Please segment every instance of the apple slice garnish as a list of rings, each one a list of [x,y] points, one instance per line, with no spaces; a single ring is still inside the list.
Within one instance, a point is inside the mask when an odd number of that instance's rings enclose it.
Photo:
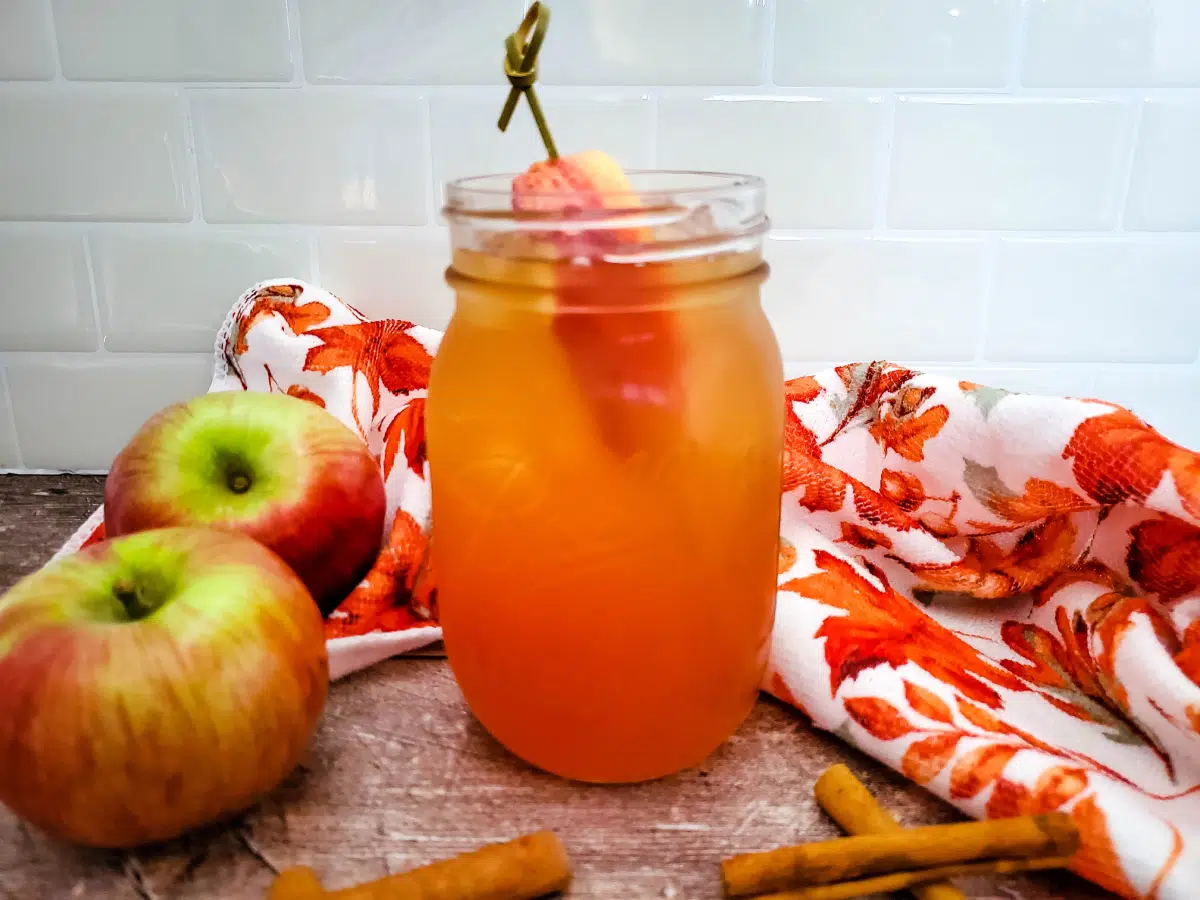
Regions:
[[[607,252],[631,250],[654,235],[645,227],[601,229],[581,227],[588,214],[640,209],[640,197],[619,164],[607,154],[595,150],[538,162],[513,180],[512,199],[514,211],[559,212],[564,219],[580,218],[581,232],[572,236],[565,227],[549,239],[569,242],[572,252],[560,255],[553,289],[559,310],[551,327],[566,350],[575,378],[595,412],[605,444],[622,457],[653,445],[676,433],[682,421],[683,389],[680,371],[681,348],[668,298],[647,292],[665,290],[658,277],[661,264],[637,266],[604,260]]]

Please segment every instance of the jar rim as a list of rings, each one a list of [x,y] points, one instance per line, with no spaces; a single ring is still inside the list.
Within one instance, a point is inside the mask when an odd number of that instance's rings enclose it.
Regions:
[[[603,209],[609,213],[667,206],[690,206],[740,194],[765,195],[765,181],[761,176],[717,171],[657,169],[631,169],[625,173],[634,190],[586,192],[592,196],[604,197]],[[463,177],[448,182],[445,187],[445,215],[512,211],[512,181],[521,173],[498,173]],[[553,207],[555,198],[565,202],[583,193],[578,191],[540,192],[536,196]],[[622,203],[620,198],[628,198],[628,203]]]

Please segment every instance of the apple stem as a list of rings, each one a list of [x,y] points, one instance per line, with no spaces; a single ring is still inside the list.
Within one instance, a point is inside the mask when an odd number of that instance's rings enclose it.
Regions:
[[[246,475],[242,473],[235,473],[229,476],[228,483],[230,489],[237,494],[242,494],[249,490],[250,484],[250,478]]]
[[[140,590],[136,584],[127,579],[122,579],[114,585],[113,592],[115,597],[120,603],[131,620],[141,619],[147,612]]]

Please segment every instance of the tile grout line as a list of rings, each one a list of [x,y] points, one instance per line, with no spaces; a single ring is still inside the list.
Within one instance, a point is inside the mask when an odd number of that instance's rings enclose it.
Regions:
[[[766,45],[761,49],[763,57],[760,78],[763,85],[775,87],[775,56],[778,9],[779,0],[766,0],[766,21],[764,29]]]
[[[981,303],[977,324],[979,329],[975,350],[974,365],[983,365],[986,361],[986,349],[991,321],[991,311],[995,296],[1000,253],[1003,240],[1001,236],[997,235],[988,240],[988,254],[984,264]]]
[[[306,236],[307,241],[309,276],[313,285],[323,287],[321,280],[318,226],[311,226]]]
[[[93,230],[85,229],[81,235],[86,268],[88,276],[92,311],[94,317],[99,338],[98,347],[88,353],[103,358],[113,355],[106,347],[105,342],[107,327],[106,319],[101,316],[99,297],[98,281],[95,268],[95,259],[92,249]]]
[[[914,228],[888,230],[888,236],[913,240],[942,241],[969,241],[997,236],[1031,242],[1133,241],[1140,244],[1156,246],[1195,247],[1200,253],[1200,231],[1132,231],[1119,235],[1110,230],[957,228],[951,229]],[[198,224],[205,225],[204,233],[229,231],[261,239],[270,236],[304,236],[312,228],[372,232],[400,237],[422,233],[441,233],[446,227],[435,222],[419,224],[343,223],[311,223],[280,221],[248,221],[208,222],[201,220]],[[23,219],[0,219],[0,233],[39,230],[68,234],[83,229],[98,228],[135,234],[192,230],[193,221],[169,221],[106,219]],[[812,238],[862,238],[872,236],[872,228],[846,228],[826,227],[792,228],[775,227],[771,236],[783,239]]]
[[[1148,99],[1170,99],[1200,102],[1200,85],[1186,86],[1148,85],[1134,88],[1106,86],[1052,87],[960,87],[944,85],[867,83],[855,85],[746,84],[644,83],[640,84],[538,85],[546,95],[560,99],[588,99],[597,92],[670,90],[738,96],[802,96],[820,99],[851,99],[884,92],[916,97],[966,101],[1002,101],[1024,103],[1091,100],[1126,101],[1132,89]],[[57,92],[143,94],[177,91],[231,90],[292,91],[317,94],[364,93],[387,96],[420,97],[431,89],[451,95],[466,96],[497,88],[492,84],[330,83],[270,80],[127,80],[86,78],[71,79],[53,80],[0,80],[0,94],[22,95]]]
[[[24,457],[18,433],[14,405],[12,399],[12,393],[8,377],[7,366],[0,359],[0,399],[7,401],[7,417],[16,453],[15,463],[18,470],[25,469]]]
[[[432,114],[433,98],[426,92],[420,96],[421,122],[424,132],[424,158],[422,162],[424,170],[425,207],[422,226],[437,225],[440,221],[440,202],[442,186],[438,181],[437,171],[434,161],[434,144]]]
[[[298,0],[286,0],[285,8],[289,51],[293,68],[291,79],[286,83],[290,86],[302,87],[308,84],[303,62],[303,50],[299,15]]]
[[[1120,235],[1108,230],[1037,230],[989,228],[906,228],[887,230],[888,236],[900,239],[939,242],[969,241],[997,237],[1034,243],[1039,242],[1057,243],[1068,242],[1106,242],[1133,240],[1140,244],[1159,246],[1194,247],[1200,252],[1200,232],[1136,232]],[[772,228],[772,237],[784,239],[819,238],[862,238],[874,236],[871,228],[845,229],[828,227],[824,228]]]
[[[647,142],[649,146],[648,158],[650,168],[660,168],[658,155],[660,123],[660,103],[661,97],[658,91],[652,90],[646,93],[649,104],[651,118],[649,133],[647,137]]]
[[[1145,116],[1146,103],[1139,92],[1133,91],[1130,98],[1131,109],[1127,114],[1133,119],[1127,130],[1127,142],[1123,150],[1123,179],[1114,199],[1115,205],[1113,233],[1124,235],[1129,233],[1126,228],[1126,222],[1129,198],[1132,188],[1137,151]]]
[[[880,101],[883,105],[881,131],[875,152],[880,155],[875,164],[876,197],[872,225],[867,231],[873,235],[879,235],[893,233],[889,228],[888,223],[892,174],[892,160],[895,141],[896,123],[899,101],[895,93],[889,92],[882,95]]]
[[[203,204],[199,171],[199,160],[194,117],[193,97],[190,90],[182,90],[181,96],[184,131],[185,152],[189,168],[188,190],[192,197],[193,208],[190,223],[193,229],[200,230],[205,223],[203,215]]]
[[[1010,36],[1013,42],[1012,53],[1006,88],[1006,92],[1010,94],[1018,94],[1022,88],[1022,75],[1025,63],[1032,24],[1032,0],[1021,0],[1015,22]]]
[[[49,32],[49,41],[55,72],[51,80],[53,84],[65,83],[66,79],[63,72],[57,25],[51,0],[44,0],[44,13]]]
[[[78,363],[90,360],[99,355],[99,351],[45,350],[17,350],[13,351],[0,351],[0,367],[19,365],[29,365],[52,366],[64,363]],[[128,351],[110,351],[104,354],[106,362],[125,363],[173,363],[182,360],[211,360],[213,355],[211,350],[132,350]]]

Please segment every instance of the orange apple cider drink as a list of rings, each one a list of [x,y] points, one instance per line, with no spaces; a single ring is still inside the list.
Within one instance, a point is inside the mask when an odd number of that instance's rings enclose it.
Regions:
[[[695,173],[623,173],[603,154],[589,153],[538,164],[524,175],[467,179],[448,186],[446,211],[453,247],[449,277],[457,307],[434,362],[428,401],[427,435],[433,495],[434,559],[447,655],[472,712],[498,740],[527,762],[568,778],[596,782],[631,782],[662,776],[700,762],[735,730],[753,706],[766,662],[776,581],[784,402],[779,351],[758,299],[763,280],[764,188],[758,179]]]

